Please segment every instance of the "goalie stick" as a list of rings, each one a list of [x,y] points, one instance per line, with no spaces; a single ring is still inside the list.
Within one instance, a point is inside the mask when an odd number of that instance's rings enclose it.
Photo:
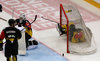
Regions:
[[[57,23],[57,27],[56,28],[60,35],[61,37],[61,28],[59,24],[61,23],[56,22],[46,18],[42,17],[40,18],[42,18],[49,21],[56,23]]]
[[[49,19],[42,17],[40,18],[42,18],[49,21],[59,24],[59,23]],[[72,12],[72,10],[66,10],[66,13]]]

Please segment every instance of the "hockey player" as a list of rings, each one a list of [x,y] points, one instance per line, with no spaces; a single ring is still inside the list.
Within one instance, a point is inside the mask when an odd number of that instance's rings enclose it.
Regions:
[[[19,27],[22,27],[23,26],[25,28],[25,40],[26,40],[26,47],[27,49],[31,49],[29,48],[30,47],[32,48],[33,45],[38,45],[38,42],[32,38],[32,28],[31,28],[30,22],[26,19],[25,14],[22,14],[19,16],[19,19],[16,19],[17,24]],[[33,48],[35,48],[33,47]]]
[[[85,40],[84,34],[82,29],[80,29],[76,28],[73,22],[70,22],[69,25],[69,40],[73,43],[84,42]],[[59,35],[67,34],[67,24],[61,25],[61,27],[58,23],[58,27],[59,29],[61,34]]]
[[[5,38],[6,39],[5,50],[5,56],[7,59],[7,61],[13,61],[11,60],[16,61],[17,61],[18,47],[18,39],[22,38],[20,37],[22,36],[20,31],[16,28],[15,27],[15,20],[13,19],[9,19],[8,23],[9,23],[10,26],[5,28],[5,29],[2,30],[0,37],[0,41],[2,44],[0,47],[2,48],[3,42],[2,40]],[[12,55],[12,60],[11,58]]]
[[[84,36],[83,30],[81,29],[75,29],[77,30],[73,32],[73,36],[72,37],[71,42],[76,43],[81,42],[85,42],[86,40]]]

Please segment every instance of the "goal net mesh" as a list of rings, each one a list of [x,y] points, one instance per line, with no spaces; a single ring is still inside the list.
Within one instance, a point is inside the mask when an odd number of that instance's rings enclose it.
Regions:
[[[87,27],[86,26],[78,10],[78,9],[73,6],[69,4],[62,4],[64,5],[60,4],[60,26],[66,25],[66,30],[68,31],[65,31],[67,35],[67,51],[68,53],[81,54],[90,54],[96,52],[95,41],[94,43],[93,35],[90,29]]]

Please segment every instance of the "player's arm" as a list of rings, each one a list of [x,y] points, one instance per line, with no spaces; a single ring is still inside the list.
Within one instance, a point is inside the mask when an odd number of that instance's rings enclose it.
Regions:
[[[0,51],[4,50],[3,49],[3,40],[5,36],[4,30],[3,32],[2,30],[0,37]]]
[[[2,31],[0,37],[0,41],[4,39],[5,37],[5,35],[4,31]]]

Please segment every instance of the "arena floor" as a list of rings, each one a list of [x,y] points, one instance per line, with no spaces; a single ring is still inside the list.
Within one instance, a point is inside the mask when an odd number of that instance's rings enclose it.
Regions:
[[[18,61],[49,61],[100,61],[100,43],[99,39],[100,31],[100,0],[69,0],[58,1],[54,0],[23,0],[0,0],[0,4],[4,5],[3,6],[3,11],[4,12],[0,13],[0,17],[1,17],[7,20],[11,18],[19,18],[17,17],[21,14],[19,13],[24,13],[26,14],[26,18],[31,22],[33,21],[34,17],[34,15],[38,15],[38,19],[32,24],[33,34],[33,38],[34,38],[40,42],[38,48],[30,50],[28,50],[26,56],[19,56],[18,54]],[[42,16],[57,22],[59,22],[59,4],[62,3],[70,4],[75,5],[73,6],[77,7],[81,14],[83,19],[85,22],[86,26],[90,28],[93,33],[95,44],[96,42],[97,51],[96,53],[88,55],[78,55],[70,54],[66,53],[66,40],[63,40],[61,36],[59,36],[59,34],[56,29],[56,25],[58,24],[42,19],[41,16]],[[1,31],[1,30],[8,26],[7,22],[0,19],[0,33]],[[4,52],[2,51],[0,51],[0,61],[6,61],[6,58],[4,56]],[[64,56],[61,55],[64,53]]]

